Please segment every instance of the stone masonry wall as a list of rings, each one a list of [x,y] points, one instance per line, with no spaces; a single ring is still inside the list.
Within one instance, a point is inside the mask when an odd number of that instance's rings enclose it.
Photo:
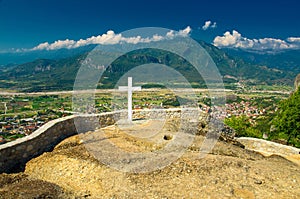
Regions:
[[[236,138],[237,141],[244,145],[246,149],[252,150],[265,153],[270,155],[275,154],[279,155],[288,156],[294,154],[300,154],[300,149],[298,148],[293,147],[284,145],[269,141],[255,138],[241,137],[240,138]]]
[[[114,118],[118,117],[118,113],[105,113],[97,115],[75,116],[70,116],[54,120],[47,123],[38,129],[30,135],[2,145],[0,145],[0,173],[8,173],[17,171],[21,171],[24,167],[27,161],[45,152],[50,151],[60,142],[64,139],[73,135],[93,130],[101,124],[103,127],[114,123],[113,117]],[[75,128],[74,120],[78,124]]]

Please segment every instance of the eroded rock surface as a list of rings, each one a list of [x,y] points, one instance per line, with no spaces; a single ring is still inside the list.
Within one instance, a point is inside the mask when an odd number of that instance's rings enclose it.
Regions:
[[[77,135],[63,141],[51,152],[46,153],[28,162],[24,174],[2,174],[0,179],[14,179],[17,175],[22,180],[7,180],[0,188],[0,198],[26,198],[38,197],[42,198],[51,194],[48,198],[209,198],[300,198],[300,166],[293,162],[279,156],[265,157],[258,153],[249,151],[238,146],[219,140],[211,152],[203,158],[199,158],[199,150],[205,137],[201,135],[195,136],[193,142],[182,156],[162,169],[144,173],[127,173],[112,168],[98,161],[86,148],[87,141],[81,136]],[[175,139],[177,126],[167,122],[162,130],[154,134],[151,139],[136,137],[135,131],[140,129],[121,128],[115,125],[101,130],[106,140],[125,151],[140,153],[155,151],[163,148]],[[90,136],[99,141],[99,131],[86,133],[83,136]],[[148,125],[149,130],[152,123],[141,123],[144,127]],[[164,139],[167,134],[169,139]],[[15,191],[23,188],[23,191]]]

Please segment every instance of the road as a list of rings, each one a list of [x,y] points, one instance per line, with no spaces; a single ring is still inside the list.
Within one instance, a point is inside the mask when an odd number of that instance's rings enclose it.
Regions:
[[[70,94],[74,94],[75,92],[73,91],[59,91],[39,92],[27,92],[29,93],[23,92],[16,92],[0,91],[0,95],[4,96],[27,95],[51,95]],[[172,90],[176,92],[208,92],[208,89],[198,89],[200,88],[192,89],[179,89],[175,88],[163,89],[158,89],[154,88],[156,89],[143,89],[143,91],[151,91],[168,90]],[[109,93],[120,92],[116,89],[98,89],[96,90],[89,90],[77,91],[76,90],[76,94],[93,93]],[[283,91],[277,90],[279,91],[269,90],[254,90],[250,91],[244,91],[247,93],[265,93],[284,94],[289,94],[292,92],[288,91]],[[234,92],[234,90],[226,89],[210,89],[211,92],[223,92],[227,93]]]

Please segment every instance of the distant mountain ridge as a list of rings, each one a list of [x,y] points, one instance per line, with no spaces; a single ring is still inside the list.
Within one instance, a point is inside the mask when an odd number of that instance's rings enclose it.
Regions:
[[[6,67],[0,67],[0,81],[3,88],[24,91],[36,91],[59,90],[72,90],[74,82],[77,72],[88,53],[95,46],[91,46],[77,51],[77,54],[66,58],[58,59],[40,59],[23,64]],[[241,81],[252,84],[276,84],[293,85],[293,80],[296,75],[294,71],[283,70],[280,68],[275,68],[248,62],[236,54],[222,50],[210,44],[200,41],[199,42],[210,55],[215,62],[221,74],[224,78],[224,83],[233,83]],[[105,74],[107,78],[100,80],[104,88],[112,88],[114,85],[123,74],[135,66],[150,63],[158,63],[167,65],[175,69],[184,75],[191,83],[197,87],[205,87],[204,83],[195,70],[187,61],[169,52],[150,49],[145,49],[129,53],[120,57],[107,67]]]
[[[224,48],[223,51],[230,55],[242,58],[243,59],[247,62],[254,64],[264,65],[273,68],[285,71],[291,71],[295,73],[300,73],[300,50],[288,50],[279,52],[271,53],[265,53],[247,52],[242,50],[236,49],[232,49]]]
[[[31,62],[38,59],[52,59],[56,60],[70,57],[82,54],[90,51],[97,45],[87,45],[89,46],[85,46],[72,49],[68,49],[64,48],[56,50],[26,50],[15,52],[6,52],[0,53],[0,68],[1,66],[10,65],[17,65],[26,63]]]

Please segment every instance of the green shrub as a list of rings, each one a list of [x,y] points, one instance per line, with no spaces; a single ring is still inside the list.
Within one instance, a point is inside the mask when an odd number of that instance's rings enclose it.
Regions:
[[[279,109],[273,121],[274,128],[275,130],[271,132],[270,137],[271,135],[271,139],[285,139],[289,145],[294,145],[292,146],[300,147],[300,91],[299,89],[291,95],[288,99],[282,101],[279,105]]]
[[[243,115],[241,116],[233,116],[230,118],[226,118],[224,122],[225,122],[225,124],[229,126],[235,130],[237,138],[238,137],[250,137],[261,138],[262,136],[262,132],[258,130],[260,129],[255,128],[255,126],[250,123],[249,117]]]

